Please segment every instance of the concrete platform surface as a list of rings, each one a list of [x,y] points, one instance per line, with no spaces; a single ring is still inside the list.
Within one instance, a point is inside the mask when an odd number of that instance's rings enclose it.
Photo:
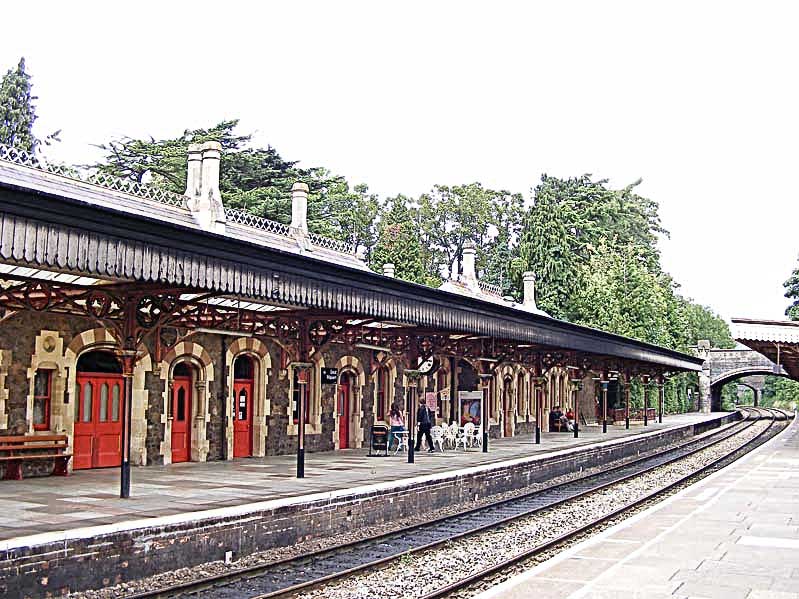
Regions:
[[[705,414],[692,413],[666,417],[662,424],[652,423],[645,429],[640,423],[632,424],[628,432],[623,426],[611,426],[605,435],[598,426],[585,426],[576,440],[571,433],[545,433],[539,446],[529,436],[491,440],[489,453],[473,450],[449,450],[443,453],[416,453],[416,464],[408,464],[405,454],[381,458],[367,458],[365,449],[306,454],[305,479],[296,479],[296,455],[290,455],[133,468],[131,499],[119,499],[119,468],[76,471],[67,478],[53,476],[13,481],[0,481],[0,540],[4,541],[32,535],[224,508],[283,498],[294,497],[444,472],[531,456],[689,425],[720,417],[723,413]]]
[[[788,430],[736,463],[650,508],[541,564],[478,595],[478,599],[566,598],[623,599],[693,598],[746,599],[799,599],[799,426],[795,419]]]

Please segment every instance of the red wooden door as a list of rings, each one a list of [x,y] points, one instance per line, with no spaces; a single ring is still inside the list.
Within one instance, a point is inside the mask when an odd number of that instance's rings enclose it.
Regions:
[[[234,444],[233,451],[234,457],[248,457],[252,455],[252,426],[253,416],[252,412],[253,404],[252,400],[253,388],[253,380],[234,380],[233,390],[234,392]]]
[[[344,449],[348,448],[349,434],[349,412],[350,386],[347,379],[343,379],[339,385],[338,390],[338,399],[337,404],[339,435],[339,448]]]
[[[123,377],[117,374],[79,373],[77,379],[76,415],[74,428],[73,449],[73,469],[80,469],[117,466],[121,463],[122,417],[124,408],[123,385]]]
[[[175,377],[173,381],[172,394],[172,426],[171,441],[172,449],[172,463],[189,461],[191,430],[192,397],[191,388],[191,377]]]

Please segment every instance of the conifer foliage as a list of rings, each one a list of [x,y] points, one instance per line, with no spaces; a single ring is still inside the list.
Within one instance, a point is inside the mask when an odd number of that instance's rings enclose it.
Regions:
[[[31,79],[25,68],[25,61],[22,57],[15,69],[10,69],[5,75],[0,83],[0,143],[30,152],[34,151],[37,141],[33,134],[33,124],[36,119],[35,108],[32,102],[37,99],[32,94]]]

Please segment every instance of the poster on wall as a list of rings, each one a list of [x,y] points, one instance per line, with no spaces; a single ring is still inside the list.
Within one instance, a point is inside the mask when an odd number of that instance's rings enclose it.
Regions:
[[[429,410],[433,411],[435,413],[437,410],[437,398],[435,392],[425,392],[425,402]]]
[[[481,406],[483,395],[483,391],[459,391],[458,395],[461,406],[461,426],[469,422],[473,423],[476,427],[481,425]]]

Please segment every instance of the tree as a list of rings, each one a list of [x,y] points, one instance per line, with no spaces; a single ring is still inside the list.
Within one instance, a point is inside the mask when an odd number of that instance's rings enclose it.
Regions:
[[[420,217],[417,209],[411,207],[409,199],[401,194],[388,200],[381,213],[376,243],[371,253],[369,264],[372,269],[382,273],[384,263],[394,263],[396,277],[408,281],[437,287],[442,282],[433,275],[430,269],[430,252],[422,242],[419,234],[420,228]]]
[[[791,299],[792,301],[791,305],[786,310],[786,314],[790,320],[799,320],[799,267],[793,270],[790,277],[785,281],[784,286],[786,290],[785,297]]]
[[[25,59],[21,58],[16,69],[8,71],[0,83],[0,143],[30,152],[34,150],[38,142],[34,136],[32,128],[36,117],[33,101],[37,99],[31,92],[32,88],[30,75],[25,71]]]
[[[291,218],[291,186],[300,180],[309,185],[308,214],[309,229],[313,232],[368,247],[374,242],[374,221],[377,211],[377,197],[368,194],[367,186],[356,186],[353,190],[345,179],[319,167],[303,169],[297,166],[298,162],[285,160],[274,147],[250,148],[251,136],[236,134],[237,120],[228,120],[206,129],[187,129],[177,137],[159,140],[122,137],[97,146],[106,152],[104,159],[91,167],[116,176],[141,182],[148,178],[150,183],[177,193],[183,193],[186,184],[187,154],[189,144],[218,141],[223,149],[220,170],[220,189],[224,204],[277,222],[289,223]]]
[[[460,273],[463,250],[466,243],[470,242],[478,248],[486,248],[501,229],[507,232],[511,240],[518,234],[522,209],[522,198],[520,194],[512,194],[507,191],[497,191],[484,188],[479,182],[466,185],[450,186],[437,185],[430,193],[422,195],[419,200],[419,211],[421,219],[423,237],[431,253],[433,276],[439,276],[443,273],[452,274]],[[482,267],[486,252],[480,252],[478,268]]]
[[[683,299],[684,304],[683,309],[688,323],[688,344],[694,347],[698,340],[705,339],[710,340],[712,347],[723,349],[730,349],[735,347],[735,342],[732,338],[729,327],[725,321],[717,315],[708,307],[697,304],[687,299]]]

